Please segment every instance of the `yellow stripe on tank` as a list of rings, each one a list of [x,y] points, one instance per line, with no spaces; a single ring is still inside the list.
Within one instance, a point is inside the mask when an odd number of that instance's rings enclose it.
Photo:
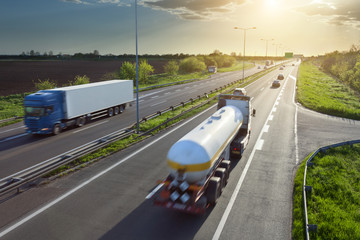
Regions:
[[[242,125],[242,120],[239,125],[231,135],[224,143],[220,148],[208,162],[197,164],[192,164],[182,165],[176,162],[167,159],[168,166],[175,170],[185,170],[185,172],[194,172],[203,171],[209,169],[212,165],[214,161],[218,159],[225,148],[230,142],[237,133]]]

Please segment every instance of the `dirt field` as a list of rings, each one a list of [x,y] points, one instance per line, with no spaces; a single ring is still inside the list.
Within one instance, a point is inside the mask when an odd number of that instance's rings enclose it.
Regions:
[[[90,78],[90,82],[95,82],[100,81],[105,74],[119,70],[121,65],[122,61],[88,61],[66,60],[61,61],[0,61],[0,96],[5,96],[13,94],[35,91],[34,85],[34,81],[50,79],[56,82],[58,86],[62,86],[73,80],[76,75],[86,75]],[[155,69],[154,73],[161,73],[163,70],[163,66],[167,61],[149,61],[149,62]]]

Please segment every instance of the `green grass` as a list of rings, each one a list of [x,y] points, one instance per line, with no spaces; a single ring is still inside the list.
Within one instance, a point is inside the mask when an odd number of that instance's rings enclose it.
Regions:
[[[238,71],[242,71],[243,67],[243,62],[241,61],[236,61],[236,62],[233,66],[225,68],[220,68],[216,70],[220,73],[223,72]],[[245,64],[244,69],[248,69],[254,67],[255,65],[251,62],[249,62],[245,61]]]
[[[313,187],[311,194],[307,194],[308,216],[309,224],[317,224],[318,228],[316,233],[311,233],[310,239],[360,239],[360,229],[359,225],[360,219],[360,145],[358,144],[352,147],[347,146],[330,149],[324,154],[318,154],[313,160],[315,166],[308,168],[306,184]],[[294,189],[293,239],[304,239],[304,220],[302,190],[302,186],[305,161],[300,167],[296,175]]]
[[[297,84],[297,101],[307,108],[323,113],[335,116],[353,119],[360,120],[360,97],[351,89],[330,76],[322,72],[314,65],[310,62],[303,62],[300,66]]]

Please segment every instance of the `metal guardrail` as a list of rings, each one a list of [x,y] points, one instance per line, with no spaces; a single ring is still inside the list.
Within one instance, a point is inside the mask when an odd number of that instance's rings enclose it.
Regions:
[[[14,116],[14,117],[6,119],[2,119],[0,120],[0,124],[8,122],[19,119],[22,119],[24,117],[20,116]]]
[[[316,155],[320,152],[325,153],[327,149],[343,146],[347,145],[351,145],[360,143],[360,139],[358,140],[348,141],[335,144],[322,147],[316,150],[310,157],[307,161],[305,167],[304,173],[303,188],[304,209],[305,217],[306,238],[308,240],[310,239],[309,235],[309,231],[317,231],[317,225],[315,224],[308,224],[307,207],[306,196],[306,192],[312,190],[312,187],[306,185],[306,179],[307,167],[309,166],[313,166],[314,163],[311,162]]]

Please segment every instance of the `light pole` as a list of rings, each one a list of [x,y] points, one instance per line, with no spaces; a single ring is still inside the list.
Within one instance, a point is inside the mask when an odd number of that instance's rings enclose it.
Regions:
[[[262,40],[266,41],[266,58],[267,58],[268,44],[269,41],[273,41],[275,39],[259,39]]]
[[[277,56],[277,52],[278,46],[280,50],[281,43],[276,43],[278,44],[275,43],[272,45],[276,47],[276,58]]]
[[[139,96],[138,79],[138,47],[137,30],[137,0],[135,0],[135,16],[136,40],[136,96],[137,114],[137,134],[139,134]]]
[[[245,56],[245,52],[246,36],[246,30],[255,29],[256,29],[256,27],[246,28],[234,27],[234,29],[239,29],[244,31],[244,42],[243,57],[243,82],[244,80],[244,72]]]

